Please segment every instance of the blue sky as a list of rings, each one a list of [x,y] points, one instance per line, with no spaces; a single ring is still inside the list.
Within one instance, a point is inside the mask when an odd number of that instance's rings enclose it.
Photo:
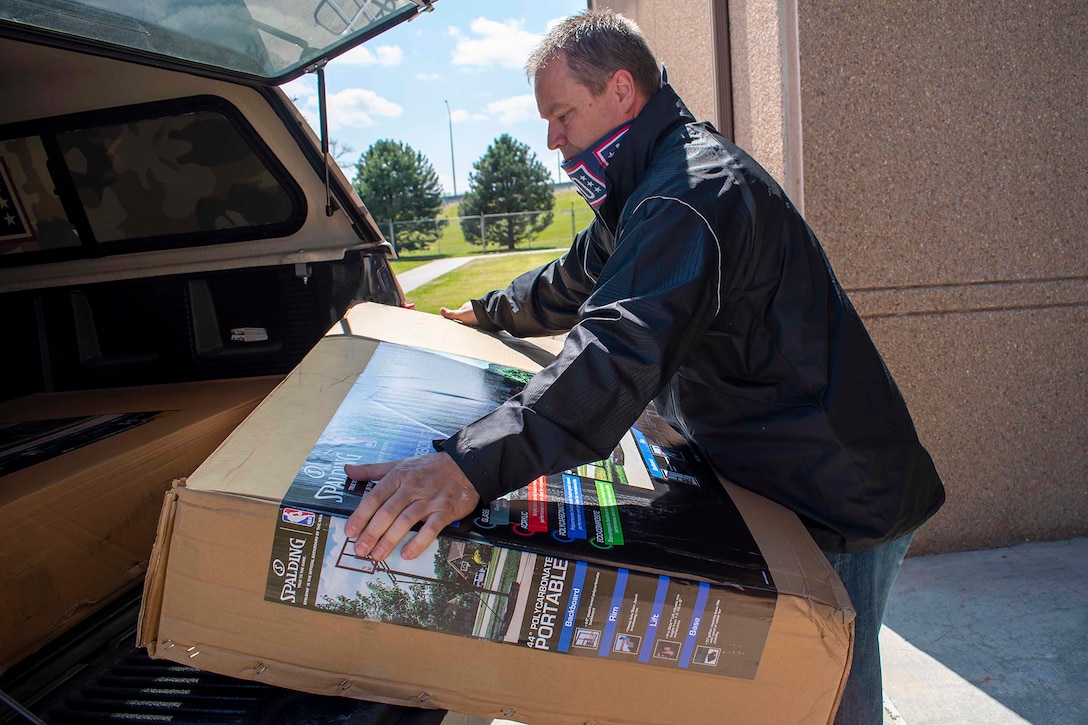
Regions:
[[[436,171],[447,195],[454,193],[453,164],[456,168],[456,191],[463,194],[468,188],[471,166],[503,132],[528,145],[557,181],[561,181],[556,152],[547,150],[546,126],[537,113],[532,88],[522,69],[529,53],[552,23],[587,8],[586,0],[521,1],[477,0],[438,0],[434,12],[422,14],[330,62],[326,70],[330,137],[355,149],[341,163],[349,179],[354,177],[354,162],[375,140],[386,139],[400,140],[426,156]],[[283,88],[317,129],[316,78],[306,75]],[[450,123],[452,116],[453,156],[451,164]]]

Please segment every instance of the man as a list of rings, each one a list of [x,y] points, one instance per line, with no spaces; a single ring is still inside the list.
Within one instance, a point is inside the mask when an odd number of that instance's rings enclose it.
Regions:
[[[808,226],[781,189],[748,155],[692,116],[661,76],[657,62],[633,22],[608,12],[588,12],[570,18],[550,32],[528,62],[540,114],[548,123],[548,144],[566,158],[564,166],[597,215],[562,258],[515,280],[509,287],[442,314],[466,324],[528,336],[570,330],[561,354],[513,399],[436,446],[436,453],[404,461],[346,468],[351,478],[379,480],[347,523],[358,554],[383,559],[416,522],[421,532],[401,550],[406,558],[418,555],[443,526],[472,512],[479,504],[525,485],[537,476],[606,457],[650,401],[731,480],[795,510],[841,576],[857,612],[854,664],[836,722],[880,724],[882,717],[878,635],[886,599],[913,532],[939,508],[945,495],[932,461],[919,442],[906,405]]]

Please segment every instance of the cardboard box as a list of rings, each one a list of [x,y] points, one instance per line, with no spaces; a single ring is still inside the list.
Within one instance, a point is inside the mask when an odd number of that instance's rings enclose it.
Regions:
[[[352,334],[326,338],[189,479],[168,494],[146,583],[139,638],[153,656],[289,688],[536,723],[749,723],[830,723],[849,667],[854,613],[837,578],[794,514],[756,495],[719,481],[684,442],[650,413],[607,461],[541,480],[446,530],[431,552],[409,563],[392,556],[383,565],[355,557],[342,532],[343,517],[366,491],[343,475],[344,460],[385,460],[423,449],[515,390],[547,355],[507,336],[491,336],[424,313],[362,304],[349,317]]]
[[[0,622],[0,672],[32,652],[139,581],[145,573],[163,497],[174,479],[189,475],[282,378],[264,378],[33,395],[0,404],[0,582],[5,593]]]

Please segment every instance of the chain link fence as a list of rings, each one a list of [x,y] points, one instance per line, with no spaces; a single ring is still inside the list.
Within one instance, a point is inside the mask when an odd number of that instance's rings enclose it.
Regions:
[[[510,251],[509,244],[495,241],[496,230],[504,230],[512,226],[530,226],[543,215],[552,214],[551,222],[544,228],[517,242],[513,249],[524,250],[560,248],[569,246],[575,235],[589,224],[594,214],[584,203],[573,203],[567,208],[499,214],[486,214],[471,216],[442,216],[435,219],[378,222],[383,233],[402,258],[417,256],[446,256],[504,251]],[[419,236],[432,239],[423,249],[408,249]],[[466,238],[463,224],[466,220],[477,233],[474,241]]]

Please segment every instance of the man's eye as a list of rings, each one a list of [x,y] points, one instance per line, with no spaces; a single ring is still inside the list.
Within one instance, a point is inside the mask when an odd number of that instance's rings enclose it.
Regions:
[[[558,119],[561,123],[566,124],[571,116],[571,112],[566,112],[558,117]]]

